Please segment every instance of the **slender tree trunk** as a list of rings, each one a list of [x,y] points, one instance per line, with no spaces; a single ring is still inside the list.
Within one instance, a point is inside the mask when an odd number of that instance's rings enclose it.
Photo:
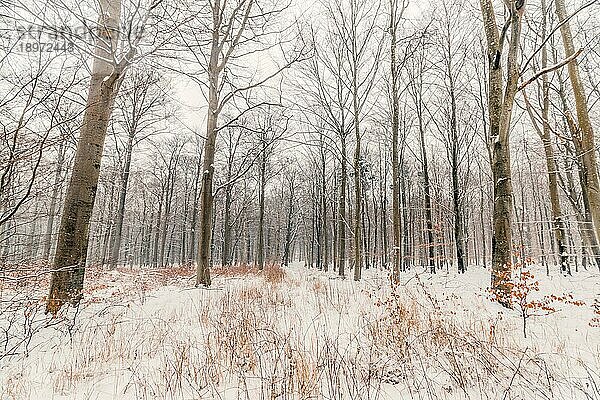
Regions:
[[[346,143],[346,137],[344,132],[340,132],[341,144],[341,162],[340,181],[339,206],[338,215],[339,213],[338,228],[339,251],[338,256],[338,275],[344,277],[345,275],[346,253],[346,197],[347,175]]]
[[[591,206],[589,199],[589,188],[586,182],[585,168],[583,165],[583,146],[579,131],[570,110],[569,110],[564,86],[561,81],[559,88],[559,93],[563,108],[563,113],[566,123],[571,135],[576,162],[579,181],[581,189],[581,195],[583,206],[583,211],[578,212],[579,227],[584,244],[587,248],[586,254],[595,260],[596,264],[600,269],[600,244],[594,228]],[[570,198],[574,208],[579,209],[578,197],[575,191],[571,171],[567,168],[567,175],[570,181],[569,188]],[[566,149],[573,155],[571,147],[567,145]]]
[[[362,210],[362,183],[361,148],[361,138],[358,99],[358,87],[356,65],[355,66],[353,76],[353,107],[354,125],[355,141],[354,164],[354,191],[355,196],[354,233],[354,280],[357,281],[361,279],[362,269],[362,230],[361,226]]]
[[[197,227],[197,218],[198,214],[199,198],[198,193],[200,189],[200,178],[202,174],[202,163],[200,159],[198,159],[197,166],[196,174],[194,182],[193,200],[193,204],[191,214],[191,227],[189,233],[189,244],[188,263],[192,263],[195,258],[195,252],[197,248],[197,239],[196,235]]]
[[[565,241],[566,236],[559,195],[558,176],[558,165],[555,157],[550,134],[549,118],[550,102],[549,92],[550,86],[549,80],[547,74],[542,75],[542,128],[540,129],[536,121],[530,105],[524,92],[527,109],[533,124],[541,139],[544,149],[548,179],[549,194],[552,212],[552,220],[554,236],[558,249],[558,253],[560,261],[561,271],[568,271],[568,262],[567,247]],[[543,12],[542,39],[546,39],[547,20],[546,11],[546,1],[542,0],[541,5]],[[548,54],[546,44],[541,49],[542,55],[541,69],[544,70],[548,65]]]
[[[210,248],[212,233],[212,216],[214,199],[213,192],[214,162],[216,149],[217,129],[219,110],[219,60],[219,23],[214,23],[212,34],[212,44],[208,70],[209,91],[208,98],[207,127],[207,132],[204,150],[202,177],[202,185],[200,199],[200,216],[199,225],[196,285],[210,286],[211,282],[210,273]],[[213,22],[220,20],[220,8],[213,4]]]
[[[233,200],[232,197],[232,186],[230,183],[225,189],[225,201],[223,213],[223,235],[222,258],[222,266],[229,266],[231,263],[231,240],[232,236],[231,215],[231,208]],[[228,179],[232,179],[229,176]]]
[[[47,223],[44,243],[43,256],[44,260],[49,260],[52,241],[52,237],[54,226],[54,222],[59,194],[60,194],[62,175],[64,164],[65,143],[61,142],[58,150],[57,167],[55,173],[52,191],[51,201],[49,209],[49,214]]]
[[[291,249],[293,233],[293,216],[295,196],[295,183],[293,179],[294,178],[290,178],[289,185],[289,201],[287,213],[286,224],[285,238],[284,249],[284,254],[282,259],[282,263],[284,266],[288,266],[290,262]]]
[[[329,269],[329,247],[328,243],[329,239],[328,230],[328,208],[326,190],[327,186],[326,167],[326,162],[325,149],[323,141],[323,134],[321,131],[320,136],[321,180],[321,197],[322,219],[321,223],[323,250],[323,268],[326,273]]]
[[[448,74],[450,81],[451,113],[450,127],[451,135],[451,164],[452,186],[452,194],[454,217],[454,239],[458,270],[459,273],[466,273],[465,250],[464,230],[463,219],[463,212],[460,197],[459,166],[459,143],[456,106],[456,97],[450,62],[448,62]],[[448,48],[448,57],[452,57]]]
[[[391,7],[391,74],[392,84],[391,86],[392,114],[391,126],[392,134],[392,228],[393,238],[392,242],[393,250],[393,277],[394,281],[398,281],[401,268],[402,242],[400,199],[400,171],[399,148],[399,108],[398,89],[399,81],[396,52],[397,42],[397,23],[395,1],[390,1]]]
[[[580,161],[583,174],[583,182],[586,188],[590,207],[589,208],[596,238],[596,242],[600,242],[600,181],[598,175],[594,134],[590,117],[585,89],[581,80],[577,61],[575,59],[568,63],[569,76],[575,100],[581,147],[581,157]],[[555,4],[566,57],[572,57],[575,53],[575,49],[569,21],[567,19],[567,14],[564,0],[556,0]]]
[[[265,236],[264,231],[265,201],[266,179],[267,149],[266,137],[264,135],[267,133],[263,131],[261,139],[263,145],[259,167],[259,208],[258,223],[257,246],[256,254],[257,258],[257,265],[259,270],[263,270],[265,265],[265,251],[264,246]]]
[[[133,146],[133,142],[134,136],[130,135],[127,144],[123,173],[121,177],[121,184],[119,192],[119,196],[118,205],[111,244],[111,251],[108,264],[112,270],[119,261],[119,253],[121,244],[122,232],[125,210],[125,204],[129,179]]]
[[[427,241],[426,245],[428,257],[428,265],[430,272],[434,273],[436,272],[435,263],[435,242],[433,232],[433,227],[432,206],[430,190],[430,182],[428,161],[425,143],[425,136],[422,111],[422,101],[421,93],[419,93],[417,101],[419,130],[420,140],[420,146],[422,162],[422,166],[424,189],[424,199],[425,215],[426,233]],[[421,91],[421,86],[416,90]],[[419,82],[419,85],[423,84]]]
[[[547,73],[542,76],[542,94],[543,98],[542,119],[542,133],[541,137],[545,152],[548,177],[550,198],[554,231],[554,235],[558,249],[560,260],[561,270],[566,271],[569,269],[567,250],[565,239],[566,235],[560,202],[558,182],[558,168],[550,136],[549,118],[550,102],[549,93],[550,85]],[[545,40],[547,29],[546,1],[542,0],[543,18],[543,37]],[[542,69],[546,68],[548,63],[548,54],[546,44],[542,49]]]

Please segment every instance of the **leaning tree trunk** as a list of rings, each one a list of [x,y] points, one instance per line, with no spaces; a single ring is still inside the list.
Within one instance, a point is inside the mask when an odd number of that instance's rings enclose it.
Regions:
[[[568,65],[569,76],[574,95],[582,149],[580,161],[584,176],[584,183],[586,187],[592,220],[597,241],[600,241],[600,183],[598,175],[594,135],[589,113],[587,99],[584,87],[579,74],[578,62],[574,58]],[[560,25],[560,29],[566,57],[572,57],[575,53],[575,49],[572,34],[567,16],[564,0],[555,0],[556,12]]]
[[[113,58],[113,52],[117,45],[121,7],[121,0],[100,0],[101,14],[99,20],[99,29],[88,97],[71,176],[65,200],[58,236],[56,252],[54,260],[46,311],[55,314],[67,301],[75,305],[81,300],[89,236],[89,228],[97,187],[103,148],[112,107],[123,75],[123,68],[116,68],[113,64],[106,61]]]

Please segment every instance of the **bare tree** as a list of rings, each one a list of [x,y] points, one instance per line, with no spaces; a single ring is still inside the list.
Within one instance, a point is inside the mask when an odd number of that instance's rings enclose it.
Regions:
[[[124,146],[123,167],[121,175],[118,197],[118,202],[110,245],[110,255],[108,261],[109,267],[114,268],[119,261],[119,254],[121,246],[123,223],[125,215],[125,206],[130,173],[133,150],[135,146],[152,135],[158,134],[156,125],[166,119],[167,114],[158,112],[166,107],[164,99],[166,95],[165,90],[159,86],[159,78],[157,74],[152,72],[136,71],[124,83],[121,94],[117,99],[117,108],[119,112],[119,122],[126,134],[126,138]]]
[[[487,47],[489,70],[489,94],[488,103],[490,140],[492,148],[492,170],[494,185],[494,199],[492,253],[492,274],[491,285],[501,303],[510,306],[510,289],[508,285],[512,263],[512,244],[511,221],[513,208],[509,141],[512,112],[518,84],[519,72],[517,61],[519,50],[522,19],[526,3],[522,0],[505,1],[509,14],[501,32],[497,26],[495,12],[492,0],[480,0],[484,30],[487,41]],[[505,83],[503,73],[502,60],[505,41],[509,30],[507,68],[506,66],[507,78]]]
[[[100,169],[103,148],[113,104],[127,69],[138,54],[143,31],[153,10],[159,3],[151,3],[146,10],[138,9],[133,15],[143,15],[137,31],[129,31],[126,51],[120,51],[119,40],[122,6],[121,0],[101,0],[98,5],[99,16],[94,38],[93,62],[89,89],[84,116],[70,180],[63,208],[51,281],[46,311],[55,315],[66,301],[77,305],[81,297],[89,238],[89,226],[93,208]],[[128,27],[132,28],[134,24],[130,23]]]
[[[402,223],[400,205],[400,170],[399,147],[399,118],[400,108],[399,104],[400,86],[400,67],[397,53],[399,29],[402,21],[404,12],[408,5],[408,0],[389,0],[390,14],[390,74],[391,78],[390,87],[391,109],[392,151],[392,211],[393,253],[393,276],[397,281],[401,269],[402,255]]]
[[[274,46],[268,42],[283,32],[277,28],[269,29],[275,18],[287,8],[288,4],[269,3],[256,0],[238,0],[232,3],[218,0],[209,4],[207,10],[201,10],[198,15],[208,12],[208,23],[200,22],[202,29],[208,30],[208,40],[197,34],[197,26],[182,32],[182,37],[193,58],[206,76],[206,82],[193,74],[186,74],[204,89],[208,105],[206,120],[206,136],[203,153],[202,181],[199,205],[199,223],[196,285],[210,286],[210,244],[212,239],[213,225],[214,191],[215,159],[218,131],[230,123],[219,123],[222,111],[229,103],[238,100],[246,101],[246,107],[240,105],[235,108],[243,115],[259,108],[267,102],[253,102],[249,95],[303,57],[303,52],[292,50],[291,57],[285,58],[283,64],[275,67],[273,72],[248,80],[236,74],[236,65],[250,55],[267,54]]]
[[[589,203],[589,208],[595,231],[596,242],[600,242],[600,181],[598,175],[598,168],[596,158],[596,151],[594,135],[592,124],[589,113],[589,107],[587,101],[587,96],[581,79],[577,62],[574,57],[576,53],[569,21],[564,0],[555,0],[556,13],[560,24],[560,29],[566,58],[571,60],[568,64],[569,78],[575,99],[577,119],[579,128],[579,134],[577,139],[580,143],[581,149],[580,153],[583,176],[582,189],[586,192]]]

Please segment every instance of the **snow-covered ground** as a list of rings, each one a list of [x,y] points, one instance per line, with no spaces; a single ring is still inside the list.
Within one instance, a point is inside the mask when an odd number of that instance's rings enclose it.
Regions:
[[[525,339],[519,311],[505,309],[488,299],[489,270],[473,267],[464,275],[442,272],[435,275],[413,271],[402,274],[400,284],[393,289],[384,271],[366,270],[362,282],[338,279],[335,275],[293,265],[282,272],[274,269],[266,273],[220,272],[210,289],[193,288],[192,271],[184,269],[169,271],[91,271],[86,278],[86,296],[83,304],[54,320],[44,315],[40,301],[9,308],[25,295],[44,296],[41,289],[3,284],[1,289],[0,340],[0,399],[411,399],[600,399],[600,327],[596,327],[594,301],[600,297],[600,274],[582,271],[572,277],[536,275],[542,289],[533,296],[572,294],[580,305],[559,301],[551,306],[556,310],[548,315],[529,317]]]

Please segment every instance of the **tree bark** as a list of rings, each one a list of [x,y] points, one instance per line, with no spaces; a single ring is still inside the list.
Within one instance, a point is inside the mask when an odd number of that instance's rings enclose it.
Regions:
[[[391,114],[392,146],[392,228],[393,238],[392,242],[393,248],[393,281],[398,281],[401,268],[402,242],[402,234],[400,202],[400,172],[399,148],[399,101],[398,97],[399,73],[397,65],[397,29],[398,25],[396,11],[396,1],[392,0],[390,2],[391,13],[390,20],[391,46],[391,90],[390,94],[392,106]]]
[[[219,77],[220,69],[219,63],[220,45],[221,14],[220,3],[218,2],[212,5],[213,23],[210,58],[208,68],[208,100],[207,123],[207,131],[203,157],[202,182],[200,200],[200,212],[198,242],[197,268],[196,285],[210,286],[211,282],[210,273],[210,250],[212,227],[211,223],[214,199],[213,192],[214,162],[216,148],[217,128],[219,112],[219,89],[220,81]]]
[[[492,145],[492,171],[494,186],[493,230],[492,243],[492,264],[491,285],[499,302],[505,306],[510,307],[510,287],[509,282],[512,269],[512,240],[511,223],[513,206],[509,142],[510,125],[519,76],[519,71],[517,61],[521,29],[522,16],[524,11],[525,3],[518,0],[511,0],[507,2],[510,14],[506,25],[501,37],[497,26],[492,0],[480,0],[484,27],[487,43],[489,70],[489,132]],[[504,81],[502,64],[501,62],[505,35],[508,30],[510,24],[510,35],[507,66],[507,80],[505,89],[503,90]]]
[[[100,30],[98,36],[87,103],[71,176],[65,200],[58,237],[56,253],[54,260],[46,312],[56,314],[67,301],[75,305],[79,303],[82,293],[86,259],[89,240],[89,226],[97,187],[103,148],[108,124],[115,98],[124,72],[122,68],[118,68],[106,61],[113,58],[112,54],[117,45],[121,7],[121,0],[100,0],[101,13],[99,21]]]

